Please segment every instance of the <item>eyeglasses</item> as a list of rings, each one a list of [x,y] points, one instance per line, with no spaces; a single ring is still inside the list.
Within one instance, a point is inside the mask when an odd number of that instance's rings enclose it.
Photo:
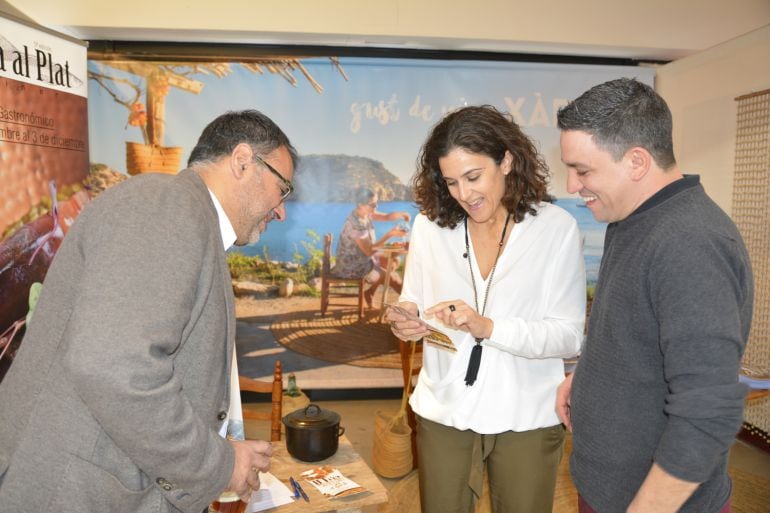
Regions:
[[[291,195],[294,189],[292,182],[283,176],[271,165],[259,156],[253,153],[253,159],[257,162],[262,164],[273,174],[279,179],[282,185],[281,190],[281,201],[283,201]]]

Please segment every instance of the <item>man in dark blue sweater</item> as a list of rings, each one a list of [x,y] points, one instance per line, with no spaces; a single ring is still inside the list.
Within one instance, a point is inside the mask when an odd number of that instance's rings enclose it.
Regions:
[[[584,349],[575,373],[564,380],[557,397],[557,411],[567,427],[574,429],[571,473],[579,494],[580,512],[672,512],[713,513],[730,511],[731,482],[727,472],[728,451],[741,424],[745,387],[738,382],[739,365],[749,333],[753,302],[753,281],[747,251],[733,222],[705,193],[697,176],[681,174],[673,156],[671,112],[663,99],[649,86],[630,79],[618,79],[594,87],[558,112],[562,159],[568,170],[568,191],[580,195],[597,220],[608,222],[604,251]]]

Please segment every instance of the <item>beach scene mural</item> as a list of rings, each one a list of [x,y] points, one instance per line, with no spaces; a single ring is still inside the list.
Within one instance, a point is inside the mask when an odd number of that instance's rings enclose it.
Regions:
[[[321,320],[319,291],[323,236],[329,232],[337,242],[344,221],[355,206],[354,193],[363,186],[378,192],[380,212],[408,212],[412,221],[418,212],[409,187],[421,143],[444,114],[460,106],[490,104],[510,114],[535,141],[551,169],[551,192],[557,203],[575,217],[582,233],[589,288],[596,282],[606,227],[594,221],[588,208],[566,192],[566,173],[559,156],[558,108],[593,85],[626,75],[653,84],[655,69],[617,66],[367,58],[315,58],[303,59],[265,59],[260,62],[195,64],[89,60],[88,66],[90,153],[92,169],[122,179],[147,170],[170,172],[183,168],[200,132],[211,119],[228,110],[257,109],[271,117],[289,136],[301,159],[294,176],[295,192],[286,203],[287,221],[272,224],[256,244],[230,250],[229,261],[238,300],[239,368],[253,377],[268,375],[277,356],[306,388],[342,388],[400,386],[401,374],[397,343],[379,323],[380,294],[363,319],[357,319],[355,301],[332,310]],[[325,342],[312,322],[341,325]],[[374,223],[378,238],[400,221]],[[367,342],[363,346],[348,329],[359,331]],[[153,163],[138,153],[152,147]],[[408,242],[409,232],[391,242]],[[327,370],[321,379],[319,369]]]

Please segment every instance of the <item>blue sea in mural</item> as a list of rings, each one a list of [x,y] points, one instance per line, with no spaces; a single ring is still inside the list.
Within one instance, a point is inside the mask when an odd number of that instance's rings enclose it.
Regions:
[[[257,244],[233,250],[252,256],[256,255],[263,256],[266,249],[269,259],[280,261],[295,261],[295,253],[308,257],[302,242],[313,243],[308,233],[309,229],[321,236],[325,233],[333,233],[336,239],[346,218],[355,206],[351,203],[322,203],[288,202],[286,206],[288,220],[283,223],[272,222]],[[604,240],[605,224],[596,222],[589,209],[584,207],[582,200],[574,198],[559,198],[555,203],[575,217],[582,235],[588,283],[596,283]],[[382,212],[407,211],[414,217],[418,212],[417,206],[409,202],[380,202],[377,209]],[[382,222],[375,225],[378,236],[386,232],[397,223]],[[319,240],[315,245],[319,250],[322,244]]]

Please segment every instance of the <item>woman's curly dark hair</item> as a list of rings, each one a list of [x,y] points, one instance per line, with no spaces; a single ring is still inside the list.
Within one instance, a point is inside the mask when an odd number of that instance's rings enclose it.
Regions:
[[[415,196],[415,200],[422,213],[442,227],[453,228],[466,217],[466,212],[450,194],[439,167],[439,159],[459,148],[470,152],[489,156],[499,165],[508,150],[513,157],[512,170],[506,177],[505,191],[501,201],[517,222],[521,222],[527,213],[536,215],[535,205],[543,201],[552,202],[553,198],[547,192],[549,176],[547,164],[532,142],[512,119],[489,105],[464,107],[445,116],[433,129],[420,151],[418,159],[418,170],[411,181]]]

